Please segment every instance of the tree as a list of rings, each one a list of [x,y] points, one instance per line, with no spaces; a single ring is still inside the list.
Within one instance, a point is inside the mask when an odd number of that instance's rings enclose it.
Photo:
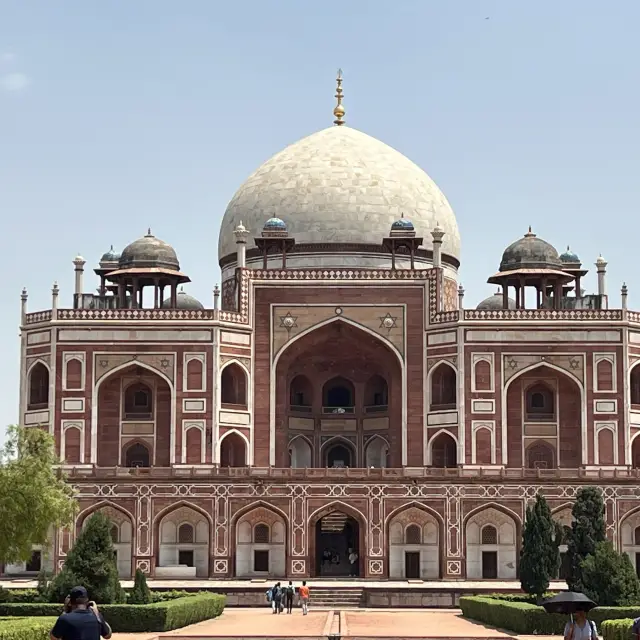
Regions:
[[[53,438],[43,429],[10,426],[7,433],[8,438],[4,448],[0,449],[0,552],[0,565],[29,560],[34,545],[48,545],[50,529],[69,525],[73,520],[76,505],[71,488],[53,467],[58,461],[55,451]]]
[[[558,569],[559,563],[558,549],[555,542],[555,527],[548,504],[542,494],[537,494],[533,507],[527,507],[522,542],[520,564],[520,575],[522,589],[526,592],[540,597],[545,593],[549,586],[550,579],[554,577]]]
[[[54,577],[50,585],[49,600],[62,603],[72,587],[79,585],[86,587],[90,599],[103,604],[119,603],[124,602],[124,591],[120,585],[114,549],[111,536],[111,522],[104,514],[97,512],[90,517],[75,542],[60,573]]]
[[[640,600],[640,583],[633,566],[627,554],[616,551],[610,541],[599,542],[594,553],[586,557],[582,564],[582,577],[584,584],[584,593],[600,606],[635,606]]]
[[[582,563],[589,556],[595,553],[597,545],[606,540],[605,512],[603,499],[600,490],[594,487],[585,487],[578,490],[572,512],[573,520],[568,542],[569,568],[569,575],[567,581],[570,591],[584,592],[586,587],[582,574]]]
[[[136,569],[135,575],[134,586],[128,597],[127,602],[131,604],[148,604],[152,602],[152,597],[151,592],[147,584],[145,574],[140,569]]]

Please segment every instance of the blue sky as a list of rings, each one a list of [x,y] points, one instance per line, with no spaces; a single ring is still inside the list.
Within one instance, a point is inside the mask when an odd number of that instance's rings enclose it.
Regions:
[[[52,282],[59,281],[62,306],[71,306],[74,256],[80,251],[90,266],[112,243],[119,249],[151,228],[156,235],[176,246],[184,271],[193,278],[187,290],[209,305],[218,274],[216,253],[219,224],[226,205],[239,185],[257,166],[286,145],[331,123],[336,68],[343,67],[347,122],[393,146],[424,168],[444,191],[456,212],[462,239],[462,278],[469,307],[493,291],[485,279],[497,269],[503,248],[524,233],[528,226],[562,250],[568,242],[590,268],[600,252],[609,260],[608,287],[617,307],[622,280],[628,280],[631,306],[637,300],[635,282],[638,237],[640,84],[638,78],[640,3],[634,1],[399,0],[393,3],[372,0],[335,3],[312,1],[112,0],[108,2],[0,0],[0,212],[2,223],[4,280],[0,319],[0,424],[17,421],[19,296],[22,286],[28,287],[30,311],[49,308]],[[595,291],[595,273],[590,273],[584,287]]]

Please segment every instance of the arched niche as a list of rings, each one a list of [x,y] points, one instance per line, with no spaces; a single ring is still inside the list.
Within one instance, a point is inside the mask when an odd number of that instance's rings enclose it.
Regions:
[[[389,393],[387,381],[382,375],[375,374],[367,380],[365,387],[364,396],[365,412],[370,413],[383,412],[387,410],[389,401]]]
[[[158,523],[159,537],[158,562],[155,573],[156,577],[181,578],[208,577],[209,569],[209,552],[210,530],[209,520],[199,511],[183,504],[164,514]]]
[[[636,409],[640,408],[640,364],[635,364],[631,370],[630,375],[630,400],[632,405],[636,405]]]
[[[291,410],[304,413],[308,413],[312,410],[314,397],[313,390],[313,386],[307,376],[298,373],[291,381],[290,386],[290,394],[289,402]]]
[[[29,372],[28,385],[28,401],[27,406],[28,410],[33,410],[44,409],[48,407],[49,399],[49,371],[46,365],[41,362],[36,362],[31,368]]]
[[[67,390],[80,390],[83,386],[82,382],[83,374],[83,363],[76,357],[68,359],[64,368],[65,374],[65,385]]]
[[[430,381],[430,410],[434,411],[455,410],[457,406],[457,376],[456,372],[452,366],[445,362],[441,362],[432,371]]]
[[[431,580],[440,578],[440,526],[435,517],[426,511],[417,507],[410,507],[401,511],[391,518],[389,522],[389,578],[400,580],[414,579]]]
[[[263,506],[258,506],[244,513],[237,521],[235,529],[236,533],[235,574],[238,578],[255,577],[284,577],[286,573],[286,524],[284,518],[279,514]]]
[[[640,469],[640,435],[636,435],[633,439],[631,445],[631,464],[634,469]]]
[[[353,413],[355,408],[355,388],[352,382],[343,376],[336,376],[325,382],[322,389],[323,405],[323,411],[326,413]]]
[[[82,461],[82,432],[80,428],[75,426],[70,426],[65,428],[63,432],[64,444],[64,463],[69,465],[76,464],[80,464]]]
[[[309,441],[304,436],[298,436],[293,438],[289,444],[290,460],[290,468],[309,468],[313,467],[313,462],[312,447]]]
[[[246,372],[237,362],[232,362],[223,368],[221,375],[221,403],[224,408],[232,408],[246,410],[248,405],[247,396],[248,381]]]
[[[97,441],[102,444],[97,447],[97,465],[105,467],[126,466],[126,449],[130,444],[132,431],[141,435],[135,437],[149,450],[149,464],[165,468],[170,466],[171,460],[170,444],[172,440],[171,431],[174,412],[174,393],[170,379],[141,362],[133,362],[121,368],[117,368],[99,379],[97,393]],[[147,423],[142,427],[132,428],[131,423]],[[116,443],[123,443],[121,447]]]
[[[352,442],[342,438],[337,438],[326,442],[322,449],[323,466],[327,468],[352,468],[357,466],[357,459],[355,447]]]
[[[220,467],[242,467],[247,466],[247,444],[244,438],[238,432],[229,432],[223,436],[220,445]]]
[[[132,468],[147,468],[151,466],[152,457],[151,454],[150,447],[140,442],[134,442],[125,446],[123,453],[123,463],[125,467]]]
[[[555,393],[554,389],[544,382],[536,382],[526,387],[525,394],[525,408],[527,421],[536,422],[552,422],[556,420],[556,412]]]
[[[200,464],[204,462],[203,439],[203,432],[201,428],[197,426],[192,426],[187,429],[185,433],[185,460],[186,464]]]
[[[596,364],[596,371],[597,391],[613,391],[614,387],[613,383],[615,374],[613,362],[607,358],[601,358]]]
[[[490,506],[477,512],[468,518],[465,526],[467,579],[471,580],[490,579],[513,580],[517,578],[517,526],[515,521],[511,516]]]
[[[437,468],[453,468],[457,467],[457,444],[451,433],[442,431],[432,439],[430,444],[431,454],[431,466]]]
[[[373,436],[365,445],[365,462],[367,468],[386,468],[388,465],[389,445],[387,441],[381,437],[377,436]]]
[[[198,357],[193,357],[188,360],[186,367],[186,372],[187,390],[192,391],[204,391],[204,363]]]
[[[526,467],[530,469],[552,469],[556,468],[556,458],[555,449],[551,443],[544,441],[535,441],[527,447],[525,451]]]

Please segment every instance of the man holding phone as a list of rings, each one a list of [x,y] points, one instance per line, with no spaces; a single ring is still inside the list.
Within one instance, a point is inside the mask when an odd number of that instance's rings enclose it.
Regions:
[[[89,601],[87,591],[82,585],[73,588],[65,601],[64,613],[57,620],[50,634],[50,640],[99,640],[101,637],[107,639],[111,637],[112,631],[99,612],[95,602]]]

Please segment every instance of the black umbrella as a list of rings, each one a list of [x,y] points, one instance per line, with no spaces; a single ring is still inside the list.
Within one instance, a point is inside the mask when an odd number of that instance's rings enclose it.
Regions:
[[[548,613],[555,613],[569,615],[579,611],[589,611],[598,605],[582,593],[567,591],[561,593],[546,601],[542,605]]]

